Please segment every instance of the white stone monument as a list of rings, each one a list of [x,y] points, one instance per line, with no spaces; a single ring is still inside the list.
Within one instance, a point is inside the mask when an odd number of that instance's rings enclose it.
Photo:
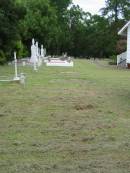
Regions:
[[[33,63],[34,66],[34,70],[37,71],[38,58],[37,55],[37,48],[35,44],[35,40],[33,39],[32,38],[31,52],[31,57],[30,62]]]
[[[15,72],[14,81],[19,81],[20,79],[18,76],[17,61],[16,54],[16,52],[14,52],[14,58],[15,68]]]
[[[54,67],[52,66],[61,67],[73,67],[74,66],[74,62],[70,59],[69,61],[67,60],[62,60],[58,58],[51,58],[46,62],[46,66]]]
[[[36,53],[38,61],[38,66],[40,67],[42,65],[42,61],[40,53],[41,52],[39,46],[38,47],[38,42],[36,42]]]
[[[0,80],[0,82],[21,82],[19,83],[25,86],[25,76],[22,72],[19,76],[18,73],[18,68],[17,63],[16,52],[14,52],[14,65],[15,71],[14,69],[15,74],[14,72],[14,77],[10,79],[4,79]]]
[[[45,59],[44,58],[44,49],[42,44],[41,46],[41,58]]]
[[[36,42],[36,52],[37,60],[39,57],[39,53],[38,42]]]

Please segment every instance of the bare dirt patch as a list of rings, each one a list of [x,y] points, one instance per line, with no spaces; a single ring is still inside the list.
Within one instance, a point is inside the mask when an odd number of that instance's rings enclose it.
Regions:
[[[90,104],[86,105],[82,104],[78,104],[74,106],[74,109],[78,110],[76,111],[85,110],[90,110],[94,109],[94,106]]]

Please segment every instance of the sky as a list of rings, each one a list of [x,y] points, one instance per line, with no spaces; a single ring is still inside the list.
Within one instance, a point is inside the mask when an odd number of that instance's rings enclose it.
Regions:
[[[89,12],[93,14],[98,14],[100,9],[105,6],[105,0],[73,0],[73,3],[77,5],[77,4],[82,8],[84,9],[82,10]]]

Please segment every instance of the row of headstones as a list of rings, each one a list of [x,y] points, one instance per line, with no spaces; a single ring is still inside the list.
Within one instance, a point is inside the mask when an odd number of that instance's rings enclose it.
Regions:
[[[30,64],[31,63],[32,63],[34,67],[35,72],[36,71],[39,69],[37,68],[41,66],[44,59],[45,59],[46,53],[46,49],[42,47],[44,46],[42,44],[40,49],[37,41],[36,43],[34,39],[32,39],[31,52]]]
[[[38,69],[38,67],[40,67],[44,61],[46,64],[49,63],[52,59],[52,63],[51,65],[54,64],[54,66],[57,60],[58,62],[58,66],[59,64],[59,59],[62,67],[62,61],[66,60],[64,59],[70,60],[67,62],[71,61],[67,55],[67,53],[63,54],[62,57],[56,58],[54,58],[50,56],[46,57],[46,49],[42,47],[44,46],[42,44],[40,48],[39,49],[39,45],[38,42],[33,39],[32,38],[31,53],[31,58],[30,56],[28,63],[29,61],[29,64],[33,65],[35,71],[39,70]],[[14,52],[14,56],[15,72],[15,76],[13,80],[20,80],[17,70],[17,64],[18,62],[16,56],[16,52]],[[23,64],[24,67],[26,64],[25,61],[23,61],[25,64]],[[54,61],[55,59],[55,62],[53,62]]]
[[[36,40],[32,39],[31,52],[31,58],[29,59],[29,63],[33,64],[35,72],[36,71],[37,71],[39,66],[41,66],[43,61],[44,61],[46,54],[46,49],[43,48],[43,46],[42,44],[40,49],[38,45],[38,44],[39,43],[34,41]],[[16,56],[16,52],[14,52],[14,60],[15,74],[13,79],[9,80],[0,80],[3,81],[20,81],[21,84],[25,84],[25,77],[23,73],[22,72],[19,76],[18,71],[18,61]]]
[[[31,52],[31,57],[29,61],[29,63],[33,64],[34,70],[36,71],[39,69],[37,68],[41,66],[43,62],[47,65],[45,66],[73,66],[73,63],[70,57],[67,56],[67,53],[62,54],[62,56],[60,57],[57,56],[53,58],[54,57],[50,56],[46,57],[46,49],[43,48],[43,46],[42,44],[40,49],[38,45],[38,44],[39,43],[34,41],[36,40],[32,39]]]
[[[27,61],[24,59],[21,61],[24,67],[26,64],[26,62],[32,65],[33,65],[35,71],[37,71],[39,66],[41,66],[43,62],[47,64],[48,63],[49,63],[52,59],[52,64],[49,65],[53,66],[51,65],[57,66],[56,61],[58,61],[58,66],[64,66],[63,62],[66,60],[69,62],[67,63],[71,62],[70,56],[69,58],[67,55],[67,53],[63,54],[62,57],[55,58],[50,56],[46,57],[46,49],[42,47],[44,46],[42,44],[40,48],[39,47],[38,42],[35,42],[34,38],[33,40],[32,38],[31,53],[31,58],[27,59]],[[6,80],[0,80],[1,81],[7,82],[10,81],[20,81],[20,83],[25,85],[25,75],[22,73],[18,74],[18,61],[16,56],[16,52],[14,52],[14,60],[15,74],[13,78],[14,79]],[[68,65],[69,64],[65,65],[68,66]],[[53,62],[54,61],[55,59],[55,62]],[[60,59],[60,64],[59,62]]]

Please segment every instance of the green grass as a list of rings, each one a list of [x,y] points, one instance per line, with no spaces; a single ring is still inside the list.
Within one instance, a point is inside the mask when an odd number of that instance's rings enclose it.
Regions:
[[[18,84],[4,83],[0,83],[0,173],[126,173],[130,172],[130,71],[126,70],[121,70],[97,64],[97,65],[85,60],[76,60],[74,68],[41,67],[39,71],[36,74],[30,67],[20,68],[19,71],[26,73],[27,80],[25,88]],[[13,74],[13,69],[10,65],[4,67],[0,67],[0,75],[5,76]]]

